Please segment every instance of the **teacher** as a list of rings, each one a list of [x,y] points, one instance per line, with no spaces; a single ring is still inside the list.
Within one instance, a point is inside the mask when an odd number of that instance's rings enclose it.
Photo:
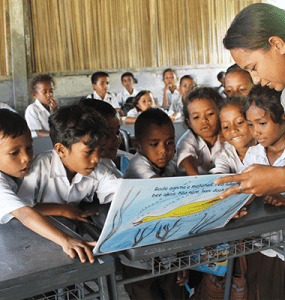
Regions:
[[[255,84],[260,84],[281,91],[285,86],[285,12],[281,9],[269,4],[261,3],[256,3],[245,8],[236,16],[227,32],[223,42],[226,49],[230,50],[232,57],[239,66],[249,72]],[[239,182],[221,194],[221,199],[233,194],[250,193],[258,196],[275,194],[285,192],[285,167],[275,167],[263,165],[252,165],[240,174],[232,175],[217,179],[214,184],[219,184],[229,182]]]

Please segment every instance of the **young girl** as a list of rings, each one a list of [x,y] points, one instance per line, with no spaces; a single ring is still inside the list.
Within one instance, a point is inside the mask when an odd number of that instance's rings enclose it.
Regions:
[[[157,104],[159,106],[167,106],[171,105],[173,95],[174,96],[179,96],[178,88],[177,85],[178,79],[176,74],[174,70],[169,68],[169,69],[164,70],[163,75],[163,81],[165,84],[165,86],[161,91],[158,97]]]
[[[203,87],[205,88],[199,88],[191,92],[187,97],[183,108],[184,114],[185,122],[189,129],[180,139],[177,144],[177,164],[180,171],[185,171],[187,175],[207,174],[209,170],[213,168],[215,160],[224,148],[219,136],[220,126],[218,115],[218,103],[222,101],[221,97],[215,89]]]
[[[139,92],[135,98],[134,96],[133,103],[134,108],[129,111],[126,117],[124,117],[121,119],[128,123],[135,123],[136,120],[140,113],[146,110],[151,107],[155,107],[153,96],[151,92],[147,90],[142,90],[144,91]]]
[[[131,72],[127,72],[123,74],[122,73],[121,80],[122,84],[124,87],[124,88],[123,92],[119,92],[117,95],[117,99],[122,108],[126,101],[129,97],[135,97],[138,93],[138,92],[133,86],[137,81],[134,76]]]
[[[281,93],[267,87],[261,87],[260,85],[253,88],[250,93],[244,107],[244,111],[249,124],[249,129],[252,135],[259,144],[249,148],[243,161],[245,169],[253,164],[269,165],[277,167],[281,167],[285,166],[285,117],[284,110],[280,102],[280,97]],[[249,287],[249,295],[254,297],[249,299],[255,299],[254,294],[258,288],[260,299],[285,299],[285,290],[284,277],[285,273],[284,264],[284,256],[273,250],[266,250],[259,253],[252,254],[247,257],[248,265],[248,272],[247,276]],[[285,198],[280,194],[276,195],[265,197],[265,202],[277,205],[285,205]],[[273,240],[273,236],[269,239]]]
[[[248,125],[248,123],[244,117],[242,110],[242,107],[244,103],[243,99],[238,97],[233,97],[226,100],[225,101],[220,110],[219,116],[221,127],[222,133],[226,141],[224,145],[225,149],[224,150],[215,161],[215,168],[209,171],[212,173],[236,173],[240,172],[243,168],[243,164],[242,162],[249,147],[253,146],[255,145],[255,141],[250,132]]]
[[[104,154],[102,156],[100,160],[100,164],[102,164],[109,170],[118,178],[122,178],[122,173],[118,169],[113,161],[117,156],[117,152],[120,146],[121,142],[120,129],[120,125],[116,110],[108,103],[100,100],[92,99],[87,98],[80,101],[80,105],[85,105],[93,108],[107,121],[109,129],[109,137],[106,141]]]
[[[51,113],[57,106],[57,102],[53,98],[54,82],[51,76],[46,74],[40,74],[33,79],[31,83],[31,91],[32,95],[35,99],[35,102],[27,107],[25,114],[25,117],[32,134],[32,137],[37,137],[49,136],[49,128],[48,119]]]

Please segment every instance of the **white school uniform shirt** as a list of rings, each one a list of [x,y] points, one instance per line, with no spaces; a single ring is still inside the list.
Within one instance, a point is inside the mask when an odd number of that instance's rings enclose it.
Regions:
[[[168,89],[166,93],[167,95],[168,105],[171,105],[172,102],[172,98],[177,97],[180,95],[178,91],[176,89],[173,94],[172,94],[170,90]],[[157,104],[158,106],[162,106],[163,104],[164,88],[160,91],[160,92],[157,99]]]
[[[93,98],[98,100],[102,100],[110,104],[115,108],[120,108],[118,101],[114,93],[110,92],[107,92],[103,100],[99,95],[98,95],[96,91],[94,91],[93,96]],[[92,94],[91,94],[86,97],[87,98],[92,98]]]
[[[100,160],[100,164],[106,168],[107,170],[111,172],[111,174],[114,174],[116,178],[122,178],[123,174],[118,170],[114,162],[113,161],[113,160],[106,158],[101,158]]]
[[[42,104],[37,98],[34,103],[30,104],[26,109],[25,114],[25,118],[27,122],[28,126],[31,131],[32,137],[37,137],[37,134],[35,130],[41,130],[49,132],[50,130],[48,122],[48,119],[50,115],[50,113]]]
[[[119,104],[124,105],[124,104],[129,97],[135,97],[138,93],[139,91],[134,88],[133,89],[133,93],[131,94],[128,92],[126,88],[125,87],[123,91],[118,93],[117,95],[117,99],[119,103]]]
[[[97,167],[87,176],[78,173],[73,177],[71,184],[68,179],[65,168],[59,156],[55,150],[44,152],[38,155],[31,165],[31,169],[25,177],[18,191],[18,196],[28,204],[33,206],[39,203],[48,203],[67,204],[76,206],[83,200],[92,203],[94,194],[96,193],[100,203],[107,203],[111,201],[114,193],[117,189],[119,180],[104,167],[99,163]]]
[[[225,148],[217,158],[215,161],[215,167],[208,172],[213,174],[218,173],[225,173],[223,174],[230,173],[240,173],[243,168],[243,164],[240,159],[234,146],[228,143],[229,142],[224,142],[224,148]]]
[[[138,111],[136,107],[132,108],[129,112],[128,110],[127,117],[133,117],[137,118],[141,113],[143,111]]]
[[[0,173],[0,224],[4,224],[14,217],[10,213],[20,208],[28,206],[27,205],[27,204],[19,198],[16,194],[18,190],[18,184],[8,175],[1,172]]]
[[[181,162],[188,156],[193,156],[196,160],[197,165],[198,167],[198,171],[200,175],[207,174],[210,169],[214,168],[215,164],[215,161],[224,149],[224,142],[221,142],[219,137],[214,145],[210,150],[207,145],[205,141],[199,136],[196,137],[190,129],[188,129],[179,140],[177,144],[177,160],[178,170],[185,173],[185,169]]]
[[[177,119],[181,119],[183,115],[183,108],[182,95],[179,94],[179,97],[176,93],[175,96],[172,96],[172,102],[168,112],[168,115],[171,116],[175,113],[177,113],[175,117],[176,121]]]
[[[13,112],[17,112],[15,110],[11,108],[8,104],[1,102],[0,103],[0,109],[7,109]]]
[[[131,160],[129,164],[124,173],[124,178],[135,178],[148,179],[152,177],[153,176],[158,175],[164,177],[170,177],[177,176],[178,172],[176,164],[172,161],[169,162],[165,167],[166,168],[159,168],[152,163],[148,158],[141,154],[142,153],[137,152]]]
[[[245,169],[251,165],[253,164],[270,165],[270,164],[267,157],[265,148],[260,144],[258,144],[258,145],[250,147],[247,152],[243,161],[244,166],[243,169]],[[266,256],[273,257],[277,256],[284,261],[284,256],[281,254],[271,249],[262,251],[260,252]],[[281,167],[285,166],[285,150],[284,150],[280,157],[273,163],[274,168],[275,167]],[[273,241],[276,240],[276,237],[269,238]],[[264,233],[263,237],[267,237],[266,233],[265,235]],[[285,196],[285,193],[282,193],[283,196]],[[282,235],[280,238],[282,241]]]

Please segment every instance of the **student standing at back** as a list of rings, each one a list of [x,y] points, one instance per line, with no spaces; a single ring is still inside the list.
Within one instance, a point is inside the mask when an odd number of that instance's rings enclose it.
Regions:
[[[220,154],[224,148],[224,143],[221,139],[219,132],[220,132],[220,124],[218,114],[219,111],[218,106],[222,99],[216,90],[209,88],[198,88],[190,93],[187,97],[183,108],[184,114],[185,122],[189,129],[180,139],[177,144],[177,162],[179,170],[189,175],[207,174],[209,170],[214,167],[215,160]]]
[[[174,70],[169,68],[169,69],[164,70],[163,75],[163,81],[165,84],[165,86],[161,91],[158,97],[157,101],[157,105],[160,106],[170,106],[172,102],[172,97],[175,96],[179,96],[178,88],[177,85],[178,79],[176,74]]]
[[[53,80],[51,76],[46,74],[40,74],[33,79],[31,83],[31,89],[32,95],[35,99],[35,102],[27,107],[25,114],[25,118],[31,131],[32,137],[37,137],[49,136],[49,128],[48,119],[52,111],[57,107],[57,103],[53,98],[54,84]]]
[[[121,80],[123,87],[124,85],[124,89],[123,91],[118,93],[117,96],[118,101],[122,108],[126,101],[129,97],[135,97],[138,93],[138,92],[133,86],[137,81],[134,76],[131,72],[127,72],[123,74],[122,73]]]

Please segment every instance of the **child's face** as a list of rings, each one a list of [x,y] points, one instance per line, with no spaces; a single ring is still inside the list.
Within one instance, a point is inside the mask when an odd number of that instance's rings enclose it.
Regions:
[[[33,93],[33,97],[37,99],[47,108],[51,103],[53,95],[53,85],[51,82],[45,81],[43,82],[38,82],[36,88],[35,92]]]
[[[271,47],[267,52],[263,49],[253,50],[249,50],[242,48],[235,48],[230,51],[233,58],[238,65],[242,68],[249,72],[253,80],[254,84],[261,83],[262,86],[269,85],[270,87],[280,91],[285,87],[285,56],[282,47],[271,46]]]
[[[167,71],[164,75],[164,76],[163,80],[166,85],[169,84],[175,85],[177,81],[177,78],[175,74],[171,71]]]
[[[8,136],[4,138],[0,138],[0,147],[1,151],[0,160],[0,170],[5,173],[11,176],[19,178],[25,176],[28,171],[29,171],[33,156],[32,140],[30,130],[22,135],[15,138]]]
[[[105,77],[99,77],[99,78],[95,85],[94,83],[93,86],[92,84],[93,88],[102,99],[104,98],[109,88],[109,77]]]
[[[211,138],[218,135],[220,126],[218,115],[217,108],[213,100],[207,99],[201,98],[203,99],[197,99],[190,103],[189,102],[188,109],[189,117],[188,124],[194,131],[198,135],[204,139]]]
[[[225,80],[225,90],[227,97],[231,97],[235,95],[238,96],[247,96],[249,93],[252,87],[252,81],[249,73],[242,71],[238,71],[236,72],[232,72],[226,75]]]
[[[132,77],[130,76],[124,76],[122,80],[122,85],[128,90],[132,89],[134,82]]]
[[[138,143],[139,152],[145,156],[154,164],[158,167],[161,168],[165,167],[172,158],[173,158],[175,149],[175,142],[174,131],[173,127],[167,124],[160,126],[154,125],[156,124],[151,124],[148,128],[148,133],[144,135]]]
[[[253,139],[249,129],[248,124],[240,110],[241,110],[240,105],[234,105],[230,104],[221,109],[220,116],[219,114],[220,119],[221,127],[223,135],[226,141],[232,145],[237,149],[246,147],[250,145]]]
[[[138,102],[137,107],[138,108],[142,111],[144,111],[151,107],[154,107],[154,101],[152,95],[153,94],[147,93],[140,97],[140,98]]]
[[[183,79],[179,87],[180,96],[181,94],[185,100],[188,91],[193,90],[194,86],[195,88],[195,84],[193,80],[193,79],[192,79],[187,78]]]
[[[270,116],[268,112],[256,106],[254,102],[246,112],[246,117],[248,121],[249,125],[249,129],[252,135],[257,141],[259,143],[264,147],[273,146],[284,134],[285,128],[284,124],[274,123]],[[284,119],[284,114],[283,117]]]
[[[72,145],[70,150],[66,148],[66,147],[59,143],[55,144],[55,149],[61,158],[62,162],[66,168],[68,178],[73,178],[77,172],[85,176],[89,175],[96,168],[101,157],[104,151],[105,140],[101,140],[96,147],[91,147],[84,144],[88,141],[88,137],[84,137],[78,142]]]
[[[105,151],[103,156],[106,158],[112,159],[116,158],[118,149],[119,149],[121,142],[120,129],[120,125],[119,120],[116,115],[115,117],[108,117],[107,119],[110,135],[110,137],[106,140]]]

